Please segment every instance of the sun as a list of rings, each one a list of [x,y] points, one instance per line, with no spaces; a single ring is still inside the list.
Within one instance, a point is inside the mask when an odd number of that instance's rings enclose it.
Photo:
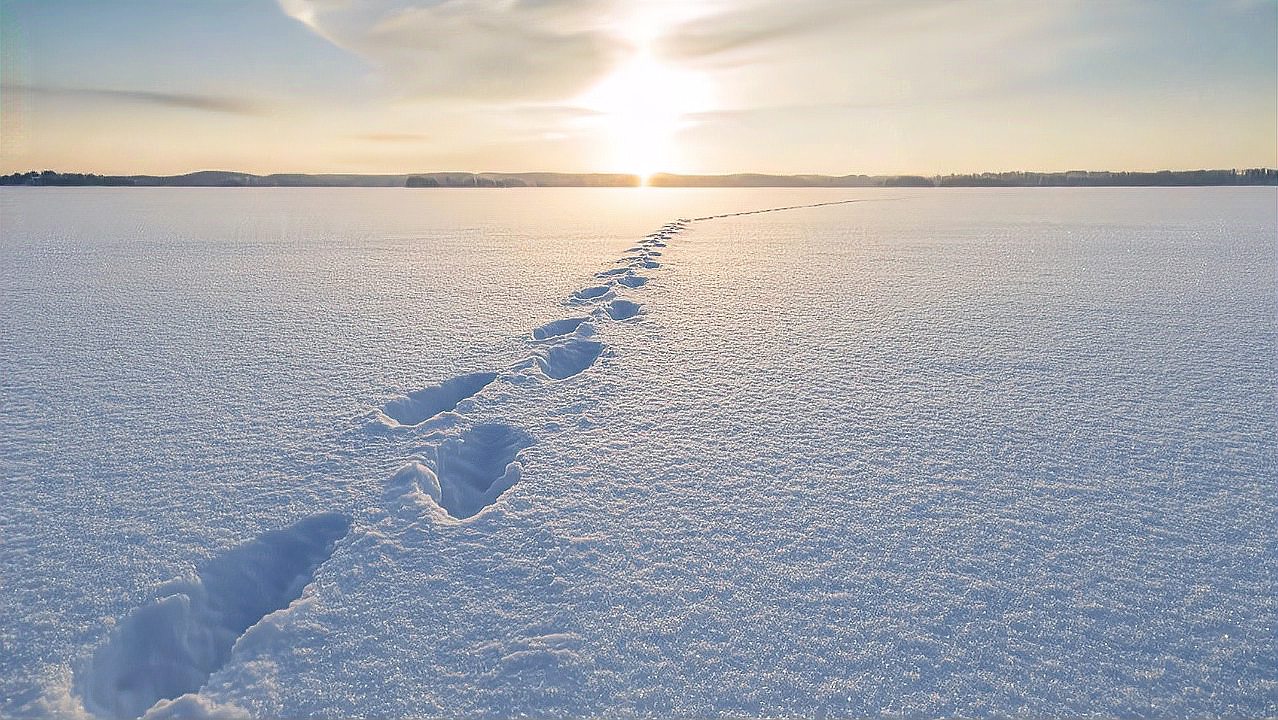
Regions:
[[[662,63],[645,49],[639,49],[632,58],[579,99],[580,106],[598,113],[604,139],[612,156],[609,164],[622,171],[638,175],[645,185],[653,172],[677,170],[682,164],[677,152],[676,137],[681,129],[691,124],[690,115],[710,107],[709,84],[698,74]]]

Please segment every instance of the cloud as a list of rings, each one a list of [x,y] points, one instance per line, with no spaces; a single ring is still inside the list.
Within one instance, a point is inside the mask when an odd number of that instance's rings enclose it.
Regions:
[[[99,99],[154,105],[173,108],[242,115],[264,115],[264,108],[257,103],[244,99],[218,96],[150,91],[95,88],[78,88],[5,83],[2,87],[4,91],[63,97]]]
[[[1043,87],[1106,40],[1103,34],[1079,26],[1080,6],[1068,3],[1025,3],[1019,0],[971,0],[962,4],[941,0],[790,0],[784,4],[757,0],[740,0],[670,29],[659,41],[657,53],[671,62],[712,74],[721,88],[721,110],[746,110],[779,106],[838,105],[849,109],[903,107],[988,99],[1016,89]]]
[[[730,8],[720,8],[682,23],[659,39],[659,54],[667,58],[683,61],[721,59],[727,55],[742,55],[749,51],[815,33],[833,23],[841,23],[850,7],[864,8],[868,5],[848,2],[831,3],[824,0],[791,0],[784,4],[761,2],[738,2]]]
[[[943,48],[980,46],[989,41],[1007,41],[1041,26],[1044,20],[1058,19],[1074,14],[1075,10],[1062,2],[1053,7],[1028,7],[1020,0],[971,0],[961,4],[946,0],[789,0],[784,4],[763,0],[738,0],[692,18],[669,31],[661,41],[661,53],[670,58],[691,61],[753,50],[778,50],[783,45],[787,51],[840,50],[840,54],[822,58],[837,63],[841,57],[855,58],[871,52],[899,59],[937,42]]]
[[[1023,84],[1056,71],[1065,59],[1079,56],[1081,35],[1069,32],[1078,7],[1068,3],[1025,4],[1022,0],[972,0],[963,4],[942,0],[788,0],[783,3],[766,0],[374,0],[277,0],[282,10],[320,36],[369,62],[407,99],[479,101],[479,107],[563,103],[580,96],[643,47],[663,63],[706,75],[728,110],[782,104],[910,105],[941,97],[974,96],[1012,84]]]
[[[617,7],[613,0],[507,0],[501,3],[484,0],[367,0],[355,3],[338,0],[279,0],[281,9],[328,41],[357,55],[376,66],[410,97],[451,98],[506,101],[556,101],[578,94],[614,66],[623,50],[615,34]]]

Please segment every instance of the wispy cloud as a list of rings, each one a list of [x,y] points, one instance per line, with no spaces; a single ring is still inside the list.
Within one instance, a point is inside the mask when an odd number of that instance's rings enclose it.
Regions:
[[[867,7],[847,2],[834,4],[821,0],[791,0],[783,5],[763,2],[742,2],[731,9],[701,15],[670,30],[658,39],[660,55],[677,60],[722,60],[724,56],[746,53],[770,45],[813,33],[845,19],[848,7]]]
[[[957,95],[968,96],[1050,74],[1091,49],[1090,40],[1071,25],[1082,8],[1069,2],[1026,4],[1021,0],[972,0],[960,4],[944,0],[788,0],[783,4],[768,0],[645,0],[641,3],[620,0],[277,0],[282,10],[320,36],[373,64],[405,97],[435,102],[459,100],[512,104],[562,103],[578,96],[632,57],[639,42],[662,62],[707,74],[731,109],[790,104],[901,105]]]
[[[0,87],[5,92],[16,92],[52,96],[96,99],[162,106],[172,108],[242,115],[263,115],[267,112],[261,104],[246,99],[206,95],[137,90],[62,87],[7,83]]]
[[[614,3],[607,0],[544,0],[493,3],[480,0],[372,0],[355,4],[324,0],[278,0],[282,10],[326,40],[371,62],[412,97],[539,101],[558,100],[578,93],[613,67],[618,57],[617,39],[608,30],[615,25]]]
[[[1094,51],[1107,38],[1079,27],[1080,6],[1066,2],[1027,4],[1018,0],[971,0],[961,3],[938,0],[858,0],[790,0],[784,4],[755,0],[741,0],[671,29],[659,41],[659,53],[671,61],[711,73],[722,85],[722,110],[766,109],[777,106],[837,105],[847,109],[906,107],[989,98],[1007,87],[1047,82]]]

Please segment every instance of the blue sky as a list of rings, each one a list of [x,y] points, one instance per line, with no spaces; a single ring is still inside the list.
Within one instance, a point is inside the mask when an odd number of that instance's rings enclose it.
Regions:
[[[1217,2],[958,0],[699,0],[145,0],[0,0],[0,168],[172,173],[211,168],[267,172],[404,172],[429,170],[924,173],[1019,169],[1244,167],[1278,165],[1278,0],[1221,0]]]

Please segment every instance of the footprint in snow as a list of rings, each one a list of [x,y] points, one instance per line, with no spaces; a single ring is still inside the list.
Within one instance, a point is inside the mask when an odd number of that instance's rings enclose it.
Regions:
[[[608,316],[613,320],[624,320],[636,316],[640,311],[640,305],[634,302],[623,299],[615,299],[606,305],[604,309]]]
[[[382,413],[395,424],[403,426],[414,426],[425,422],[445,412],[453,411],[463,401],[473,396],[495,380],[498,374],[490,372],[477,372],[454,377],[442,383],[411,392],[406,395],[388,401],[382,408]]]
[[[535,442],[528,433],[514,426],[502,423],[488,423],[473,427],[459,436],[443,440],[433,451],[433,467],[419,462],[412,462],[400,469],[391,480],[386,491],[387,500],[398,499],[402,504],[419,503],[427,497],[454,519],[463,520],[474,516],[492,504],[520,480],[522,469],[518,454]]]
[[[601,354],[604,346],[601,342],[579,338],[573,338],[566,341],[542,348],[534,357],[535,364],[547,377],[557,380],[562,380],[575,376],[593,365]]]
[[[319,566],[330,558],[338,541],[349,533],[351,518],[336,512],[310,516],[284,528],[271,531],[205,562],[196,575],[173,580],[156,589],[153,601],[132,611],[120,621],[107,640],[75,674],[73,687],[88,712],[100,717],[137,718],[158,702],[197,692],[214,672],[227,663],[238,639],[266,616],[289,607],[312,581]]]
[[[570,299],[570,302],[579,304],[599,299],[607,295],[611,290],[610,285],[599,285],[583,288],[573,293]]]
[[[576,331],[583,324],[590,318],[584,317],[572,317],[549,322],[533,330],[532,335],[535,340],[544,340],[565,335]]]

